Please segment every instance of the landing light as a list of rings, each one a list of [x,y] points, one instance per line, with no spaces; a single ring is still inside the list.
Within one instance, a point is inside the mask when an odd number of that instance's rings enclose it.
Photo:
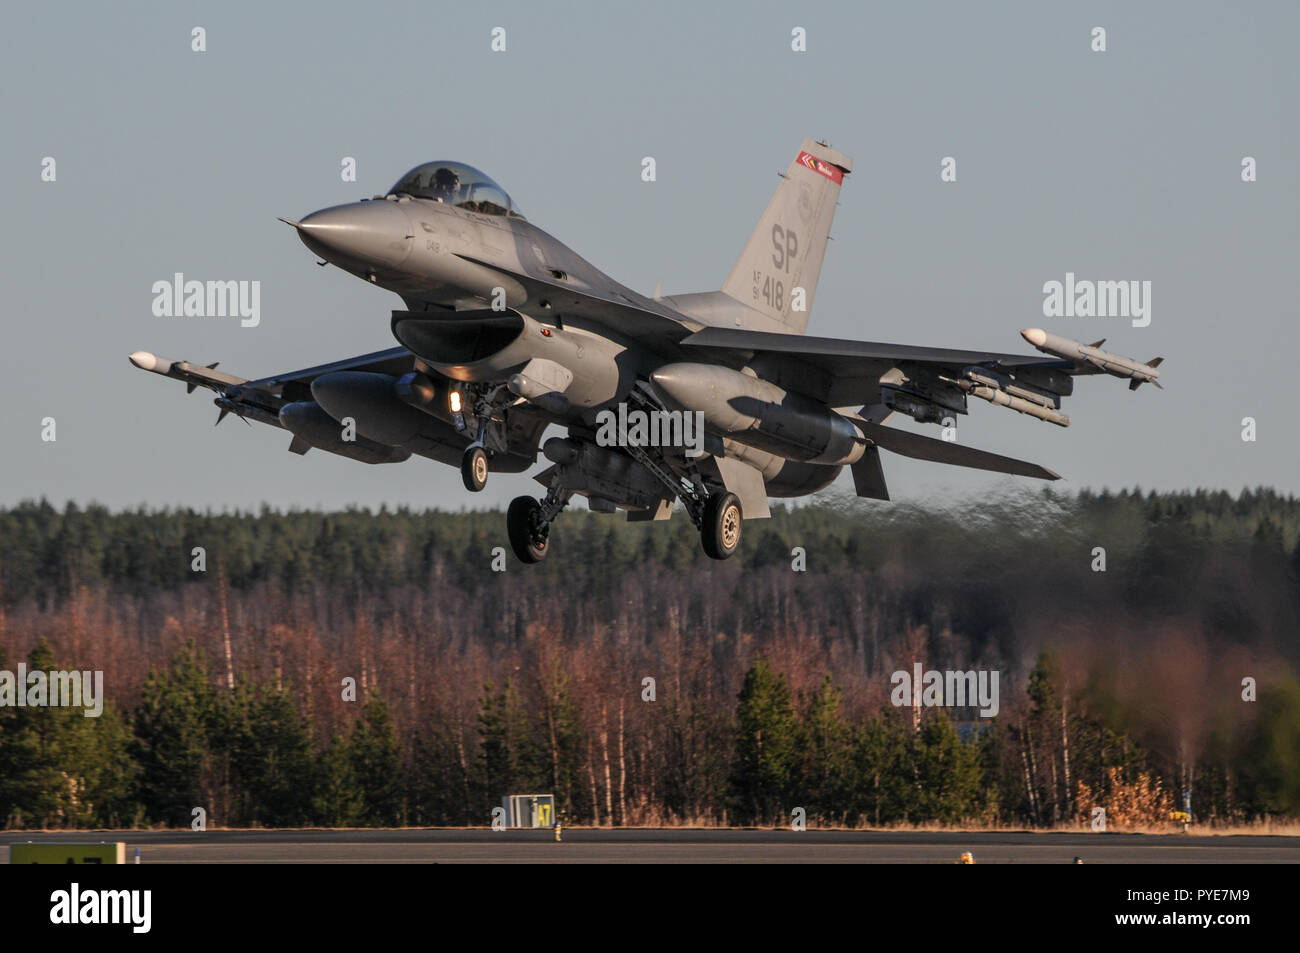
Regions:
[[[460,414],[462,410],[462,399],[459,390],[451,390],[449,393],[449,408],[452,414]]]

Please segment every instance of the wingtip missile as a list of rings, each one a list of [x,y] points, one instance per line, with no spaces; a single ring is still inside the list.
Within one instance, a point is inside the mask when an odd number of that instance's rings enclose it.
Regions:
[[[1157,368],[1164,358],[1157,358],[1145,363],[1099,349],[1105,338],[1091,344],[1086,344],[1044,331],[1038,327],[1021,330],[1022,337],[1037,350],[1075,363],[1074,373],[1104,373],[1132,381],[1129,388],[1136,389],[1135,384],[1150,382],[1158,385],[1159,372]]]
[[[202,386],[219,391],[227,387],[246,383],[245,379],[216,370],[218,361],[206,366],[195,366],[186,361],[181,361],[160,357],[150,352],[139,350],[128,355],[131,364],[137,368],[181,381],[187,384],[187,388],[190,393],[198,386]]]
[[[173,362],[164,358],[159,358],[150,352],[141,350],[132,353],[128,356],[130,361],[135,367],[152,372],[167,375]]]

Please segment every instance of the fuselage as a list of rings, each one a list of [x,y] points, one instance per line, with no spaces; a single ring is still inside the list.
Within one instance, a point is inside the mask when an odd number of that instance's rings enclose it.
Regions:
[[[669,335],[659,343],[629,340],[604,323],[584,317],[572,301],[597,299],[625,306],[683,327],[682,336],[709,323],[673,306],[672,299],[650,299],[612,279],[553,236],[512,210],[508,196],[496,204],[452,202],[403,193],[401,182],[389,195],[319,210],[294,223],[305,245],[321,258],[363,280],[400,295],[409,312],[500,312],[521,315],[520,330],[500,351],[475,361],[463,361],[450,354],[447,360],[429,363],[447,377],[458,380],[503,380],[534,356],[551,355],[574,375],[566,407],[549,409],[554,423],[590,428],[598,413],[625,400],[630,390],[665,365],[688,358]],[[728,456],[743,458],[763,474],[771,496],[799,496],[821,489],[833,481],[841,468],[788,459],[718,435]],[[703,294],[699,306],[706,316],[715,305]],[[712,316],[725,321],[726,311]]]
[[[686,322],[689,318],[618,283],[548,233],[519,216],[485,215],[429,200],[390,196],[328,208],[305,217],[298,225],[304,244],[324,259],[358,277],[400,295],[412,311],[430,308],[479,309],[496,305],[529,312],[551,310],[552,301],[566,289],[677,314]],[[552,287],[550,292],[531,293],[520,278]]]

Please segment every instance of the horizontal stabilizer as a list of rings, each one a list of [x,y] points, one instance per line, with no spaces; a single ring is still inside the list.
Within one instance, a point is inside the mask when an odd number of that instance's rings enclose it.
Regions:
[[[866,437],[879,447],[904,456],[934,462],[1048,480],[1060,479],[1059,474],[1039,465],[968,447],[959,444],[873,423],[863,420],[856,420],[857,425]]]

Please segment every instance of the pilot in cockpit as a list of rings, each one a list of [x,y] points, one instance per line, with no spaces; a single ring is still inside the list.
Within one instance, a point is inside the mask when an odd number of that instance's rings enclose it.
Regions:
[[[430,197],[435,200],[447,204],[455,204],[459,189],[459,176],[452,168],[442,167],[434,171],[433,179],[430,185]]]

